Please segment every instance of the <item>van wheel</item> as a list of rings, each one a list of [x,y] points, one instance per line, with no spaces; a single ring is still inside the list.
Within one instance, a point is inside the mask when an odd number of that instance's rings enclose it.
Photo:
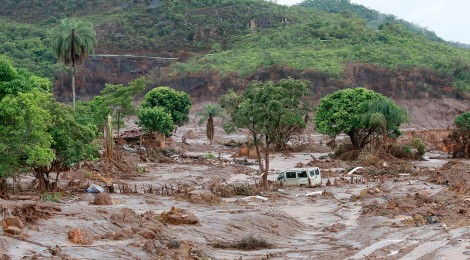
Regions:
[[[306,187],[306,185],[302,184],[301,183],[300,187]]]

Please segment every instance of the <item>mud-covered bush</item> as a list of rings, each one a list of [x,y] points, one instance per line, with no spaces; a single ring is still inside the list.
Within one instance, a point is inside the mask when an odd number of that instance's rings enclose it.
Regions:
[[[256,237],[252,234],[250,234],[240,239],[242,240],[230,242],[220,241],[215,244],[214,243],[214,247],[219,248],[234,248],[244,250],[253,250],[255,249],[270,248],[274,246],[270,243],[264,238],[260,237],[261,236]]]

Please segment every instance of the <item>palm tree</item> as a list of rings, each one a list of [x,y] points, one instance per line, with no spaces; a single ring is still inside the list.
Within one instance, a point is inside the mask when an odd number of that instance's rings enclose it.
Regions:
[[[219,117],[224,118],[224,111],[221,107],[220,105],[211,103],[205,106],[203,111],[197,113],[196,115],[200,117],[199,125],[201,125],[205,122],[207,121],[206,128],[206,133],[211,145],[213,144],[214,134],[214,117]]]
[[[96,34],[91,23],[82,21],[77,21],[74,19],[62,19],[60,25],[51,31],[51,48],[57,59],[61,61],[66,65],[71,65],[72,71],[72,81],[73,103],[73,108],[75,112],[75,66],[83,64],[89,53],[92,53],[96,44]]]
[[[391,99],[387,98],[382,100],[373,100],[369,102],[368,107],[368,111],[363,115],[363,119],[369,126],[372,130],[376,130],[382,137],[382,145],[386,150],[387,144],[387,137],[389,136],[396,137],[399,133],[399,129],[400,125],[408,120],[408,115],[406,110],[397,105],[391,100]]]

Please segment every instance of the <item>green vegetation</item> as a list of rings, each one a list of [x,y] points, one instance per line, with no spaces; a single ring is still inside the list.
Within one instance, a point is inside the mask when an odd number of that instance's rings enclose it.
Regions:
[[[141,106],[142,108],[151,109],[157,107],[164,109],[164,111],[170,114],[172,121],[175,126],[181,126],[189,121],[189,112],[191,107],[191,103],[190,96],[186,93],[182,91],[178,91],[168,87],[162,86],[154,89],[147,93]]]
[[[253,82],[247,86],[244,92],[241,96],[231,92],[221,97],[219,101],[222,107],[227,110],[230,120],[231,128],[248,128],[252,134],[258,157],[261,162],[260,150],[261,138],[264,138],[265,151],[264,160],[265,164],[264,173],[262,179],[264,188],[267,188],[267,177],[269,173],[270,144],[274,144],[287,142],[294,133],[298,133],[306,127],[305,116],[311,111],[310,102],[306,99],[310,94],[310,86],[307,82],[296,80],[290,78],[281,80],[277,82]],[[262,163],[258,163],[262,172]]]
[[[59,203],[62,199],[62,193],[58,192],[53,192],[55,193],[42,193],[41,196],[41,200],[44,201],[49,201]]]
[[[76,14],[83,19],[94,23],[98,32],[97,38],[101,47],[100,52],[127,53],[145,53],[165,56],[174,55],[186,58],[173,66],[173,72],[177,75],[207,71],[215,71],[224,74],[235,73],[244,77],[256,72],[260,68],[280,65],[302,70],[314,70],[333,77],[341,77],[345,63],[369,63],[388,68],[407,69],[417,68],[426,73],[431,73],[448,80],[451,95],[460,98],[466,98],[470,89],[470,51],[454,47],[438,38],[434,33],[409,23],[351,3],[347,0],[308,0],[298,6],[286,7],[260,0],[166,1],[139,1],[132,3],[125,1],[61,1],[33,2],[22,0],[8,0],[0,12],[0,16],[17,21],[27,21],[35,25],[20,24],[7,21],[0,22],[0,50],[11,56],[17,65],[40,70],[36,74],[49,77],[63,73],[63,69],[53,65],[52,53],[45,48],[46,30],[65,16]],[[437,89],[430,92],[442,93],[450,91]]]
[[[111,115],[114,120],[113,125],[117,126],[117,130],[118,140],[120,137],[120,129],[125,126],[123,119],[128,116],[134,115],[137,111],[133,103],[138,95],[140,95],[144,90],[146,86],[145,78],[139,78],[129,83],[127,87],[120,84],[106,84],[104,89],[101,92],[100,99],[98,100],[102,101],[100,106],[102,110],[97,114],[104,115]],[[119,139],[116,149],[116,156],[119,161],[120,157],[119,148]],[[95,102],[99,99],[95,98],[94,100]]]
[[[435,33],[417,25],[408,22],[401,19],[398,19],[392,15],[386,15],[374,10],[369,9],[361,5],[352,3],[348,0],[304,0],[299,6],[321,10],[330,13],[342,14],[346,16],[349,15],[356,15],[361,18],[367,20],[367,25],[372,28],[377,29],[385,22],[394,22],[399,24],[418,35],[423,36],[429,39],[435,41],[442,42],[444,41],[435,34]]]
[[[450,135],[447,141],[453,149],[453,157],[470,158],[470,112],[465,112],[455,118],[455,126]]]
[[[94,47],[96,44],[96,34],[91,23],[80,21],[73,19],[63,19],[58,27],[54,28],[51,32],[51,48],[56,58],[61,61],[66,65],[70,65],[72,73],[72,82],[73,106],[74,112],[76,107],[75,100],[75,74],[76,66],[83,64],[84,60],[87,58],[88,54],[94,52]]]
[[[146,94],[138,114],[139,124],[144,130],[152,136],[156,134],[160,141],[160,147],[164,147],[164,142],[165,136],[169,136],[172,131],[178,126],[180,126],[189,121],[189,111],[191,107],[191,102],[190,97],[187,93],[162,86],[162,87],[155,88]]]
[[[16,23],[4,20],[0,17],[0,54],[8,55],[14,61],[16,66],[27,69],[34,72],[37,75],[41,77],[51,78],[59,74],[65,69],[61,64],[55,64],[55,60],[52,52],[47,45],[47,30],[34,25]]]
[[[138,115],[139,122],[138,123],[146,132],[151,133],[157,133],[159,134],[168,135],[174,130],[175,126],[173,123],[171,116],[165,109],[161,107],[147,108],[142,107],[139,112]]]
[[[94,131],[87,126],[77,123],[69,107],[57,102],[50,93],[50,82],[46,79],[34,75],[23,69],[16,69],[6,57],[0,56],[0,119],[2,123],[0,127],[0,177],[1,189],[5,188],[5,181],[10,175],[25,171],[33,170],[39,181],[39,187],[41,191],[53,188],[47,177],[53,166],[61,165],[66,167],[83,160],[97,155],[97,149],[93,142],[95,138]]]
[[[215,129],[214,131],[214,118],[217,117],[224,117],[224,112],[222,108],[219,104],[209,104],[204,107],[204,110],[196,114],[196,116],[200,117],[200,120],[198,124],[201,125],[205,122],[206,122],[206,133],[207,137],[210,141],[210,145],[214,144],[213,143]]]
[[[407,114],[405,110],[397,106],[394,102],[382,95],[373,91],[362,88],[356,88],[337,91],[321,99],[313,120],[318,132],[334,137],[341,133],[347,134],[350,138],[354,148],[362,148],[370,142],[370,138],[374,135],[391,136],[393,137],[399,135],[399,125],[407,120]]]

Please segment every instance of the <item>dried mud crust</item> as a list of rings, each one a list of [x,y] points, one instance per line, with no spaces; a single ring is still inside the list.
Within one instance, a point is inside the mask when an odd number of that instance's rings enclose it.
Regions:
[[[171,149],[200,153],[181,157],[171,157],[164,163],[143,163],[138,155],[124,152],[125,160],[129,160],[129,168],[113,169],[113,174],[105,175],[100,165],[72,173],[64,173],[65,179],[76,192],[59,203],[37,205],[53,205],[62,211],[38,207],[38,210],[53,212],[33,220],[36,224],[25,224],[25,236],[30,242],[0,236],[0,251],[13,259],[29,258],[56,259],[70,258],[119,259],[245,259],[357,259],[371,258],[396,259],[408,257],[414,259],[430,259],[445,258],[447,252],[462,254],[468,250],[463,245],[470,242],[469,227],[457,221],[468,218],[468,213],[460,210],[464,189],[446,190],[445,180],[449,180],[449,187],[464,179],[465,175],[459,176],[465,165],[455,166],[448,165],[436,171],[423,171],[418,175],[407,165],[393,161],[384,166],[367,167],[367,172],[374,172],[382,178],[366,183],[342,183],[338,186],[316,188],[284,187],[280,190],[267,192],[255,188],[253,174],[257,166],[231,165],[229,159],[208,159],[203,156],[208,153],[216,155],[221,152],[223,157],[237,150],[220,145],[233,139],[238,142],[246,139],[245,132],[227,138],[218,128],[216,135],[220,135],[214,146],[204,145],[204,128],[196,128],[188,145],[180,143],[182,131],[192,127],[186,127],[177,131]],[[111,194],[113,205],[93,205],[94,195],[84,193],[84,189],[92,183],[105,185],[109,180],[137,188],[137,192]],[[278,170],[293,167],[300,163],[307,165],[312,158],[309,154],[288,153],[273,153],[272,163]],[[199,220],[196,224],[175,225],[162,223],[160,214],[174,207],[187,210]],[[338,160],[324,159],[311,162],[312,166],[320,166],[325,174],[329,170],[328,178],[338,177],[337,169],[357,166],[355,162],[346,162]],[[437,188],[426,196],[422,193],[424,185],[422,180],[413,182],[418,184],[408,185],[406,181],[394,182],[397,172],[411,174],[411,178],[432,176],[441,178],[426,181]],[[93,242],[86,246],[77,246],[68,240],[68,232],[77,227],[93,236]],[[250,236],[270,245],[249,250],[232,247]],[[149,187],[160,188],[165,185],[174,188],[170,193],[149,192]],[[30,201],[23,203],[10,201],[6,203],[11,210],[18,206],[35,203]],[[244,200],[245,196],[260,195],[269,200]],[[304,195],[316,191],[326,191],[324,196],[318,195],[314,197]],[[428,223],[428,216],[435,216],[438,222],[433,224]],[[440,246],[426,251],[420,251],[421,246],[428,249],[429,244]],[[144,165],[145,171],[133,171],[136,165]],[[273,181],[277,176],[271,173],[268,178]],[[362,197],[360,191],[369,190]],[[408,218],[413,224],[403,223]],[[85,178],[91,170],[91,178]],[[225,246],[217,248],[217,242]],[[440,224],[449,225],[444,229]],[[437,221],[429,217],[429,222]]]

